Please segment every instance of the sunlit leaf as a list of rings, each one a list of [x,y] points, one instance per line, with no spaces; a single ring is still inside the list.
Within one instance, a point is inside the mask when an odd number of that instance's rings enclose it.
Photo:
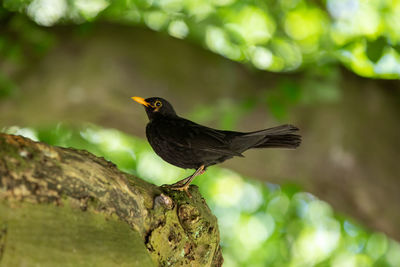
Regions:
[[[383,53],[384,50],[387,45],[387,43],[386,38],[382,37],[379,37],[379,38],[373,41],[369,41],[368,40],[366,53],[368,57],[371,61],[375,63],[382,57]]]

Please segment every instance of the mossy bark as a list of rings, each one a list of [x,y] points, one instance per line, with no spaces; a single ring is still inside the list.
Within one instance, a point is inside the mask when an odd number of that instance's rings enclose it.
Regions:
[[[85,151],[68,148],[54,147],[18,136],[0,134],[0,265],[13,266],[39,265],[44,266],[65,265],[128,266],[165,266],[169,265],[188,266],[221,266],[223,261],[219,244],[219,232],[216,218],[211,212],[195,186],[190,187],[192,198],[188,198],[183,192],[170,191],[148,183],[134,176],[120,172],[114,164]]]

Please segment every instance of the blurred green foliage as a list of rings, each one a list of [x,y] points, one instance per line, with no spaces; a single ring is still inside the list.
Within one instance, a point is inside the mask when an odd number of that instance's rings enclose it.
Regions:
[[[192,121],[206,122],[218,119],[218,127],[223,129],[232,130],[236,129],[238,123],[248,112],[252,111],[257,104],[261,104],[253,97],[249,97],[242,100],[238,103],[226,98],[217,100],[218,101],[216,104],[212,104],[197,106],[187,115]]]
[[[239,104],[223,98],[216,106],[198,106],[187,116],[196,121],[206,121],[216,116],[220,119],[218,128],[234,129],[242,117],[260,103],[266,105],[276,118],[284,120],[297,103],[332,102],[340,98],[338,65],[342,64],[359,75],[372,78],[398,79],[400,75],[400,0],[330,0],[320,1],[286,0],[277,1],[221,0],[3,0],[0,9],[0,99],[19,95],[15,74],[17,69],[34,65],[57,41],[54,33],[46,28],[60,24],[77,25],[77,32],[85,34],[94,23],[103,21],[119,24],[145,27],[196,43],[217,54],[259,70],[278,72],[304,71],[302,76],[292,80],[281,79],[275,87],[265,91],[261,98],[245,98]],[[400,266],[400,245],[382,234],[369,232],[347,218],[336,215],[329,205],[293,185],[281,185],[265,184],[247,179],[234,172],[216,167],[212,167],[195,181],[219,221],[226,266],[350,266]],[[169,165],[156,156],[146,142],[111,129],[104,129],[91,125],[76,129],[61,123],[56,126],[35,129],[11,127],[2,131],[19,134],[54,145],[84,149],[114,162],[122,170],[136,175],[156,184],[171,183],[191,173]]]
[[[289,184],[280,186],[247,179],[232,171],[217,167],[210,167],[206,173],[195,180],[212,211],[218,218],[225,261],[224,266],[305,266],[361,267],[376,266],[400,266],[400,244],[381,233],[370,232],[348,218],[335,214],[330,205],[308,193],[302,192],[298,187]],[[159,185],[173,182],[191,173],[165,163],[153,152],[146,141],[126,135],[114,129],[105,129],[92,125],[86,125],[77,129],[61,123],[56,126],[37,129],[12,127],[2,129],[3,132],[19,134],[54,145],[84,149],[113,162],[122,170],[140,177]]]
[[[400,78],[400,0],[335,0],[315,1],[297,0],[265,1],[243,0],[116,0],[4,0],[0,15],[3,26],[19,31],[21,36],[39,49],[47,47],[49,40],[31,26],[29,31],[22,29],[28,25],[14,25],[14,17],[21,13],[25,14],[39,25],[49,27],[60,23],[77,24],[96,21],[103,21],[131,25],[144,25],[153,30],[165,32],[176,38],[192,40],[212,51],[233,60],[251,65],[258,69],[279,72],[284,72],[340,62],[361,76],[395,79]],[[5,54],[11,53],[7,49]]]
[[[0,98],[18,96],[18,75],[25,66],[31,66],[53,46],[57,44],[56,36],[46,28],[59,24],[75,24],[80,35],[89,32],[94,23],[104,21],[119,24],[136,26],[141,25],[156,31],[164,32],[176,38],[187,39],[232,60],[240,62],[256,69],[278,72],[303,70],[304,76],[294,81],[281,80],[276,87],[266,86],[265,95],[260,99],[246,100],[250,107],[261,105],[268,107],[272,115],[279,120],[286,120],[293,106],[300,103],[332,102],[340,99],[339,85],[341,78],[336,66],[343,64],[355,72],[366,77],[396,79],[400,78],[400,1],[382,0],[367,1],[355,0],[328,0],[321,2],[299,0],[265,1],[209,0],[119,0],[115,1],[99,0],[4,0],[0,9]],[[233,130],[237,122],[246,112],[246,103],[237,108],[232,109],[233,104],[225,101],[215,111],[210,107],[198,107],[192,115],[201,121],[199,117],[217,113],[221,119],[219,127]]]

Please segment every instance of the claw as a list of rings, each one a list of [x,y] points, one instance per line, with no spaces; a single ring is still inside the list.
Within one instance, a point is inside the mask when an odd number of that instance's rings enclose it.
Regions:
[[[174,190],[185,191],[185,192],[189,198],[192,198],[192,196],[189,191],[189,185],[185,185],[185,186],[174,188],[172,189]]]
[[[193,198],[192,197],[188,189],[189,189],[190,184],[195,177],[204,173],[205,171],[205,167],[206,166],[202,165],[190,176],[179,181],[173,184],[169,185],[162,185],[162,187],[164,187],[172,189],[172,190],[185,191],[189,198]]]
[[[192,196],[189,191],[189,188],[190,184],[184,184],[183,186],[181,185],[171,184],[173,185],[163,185],[161,186],[172,190],[180,191],[184,191],[190,199],[191,197],[192,199]]]

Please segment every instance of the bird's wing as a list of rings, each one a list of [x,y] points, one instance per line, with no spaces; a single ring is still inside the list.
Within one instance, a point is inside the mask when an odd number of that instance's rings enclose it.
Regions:
[[[162,136],[164,140],[189,149],[195,149],[228,156],[242,156],[242,154],[231,149],[229,139],[224,131],[221,131],[200,125],[189,120],[181,118],[165,121],[157,128],[157,132]]]

